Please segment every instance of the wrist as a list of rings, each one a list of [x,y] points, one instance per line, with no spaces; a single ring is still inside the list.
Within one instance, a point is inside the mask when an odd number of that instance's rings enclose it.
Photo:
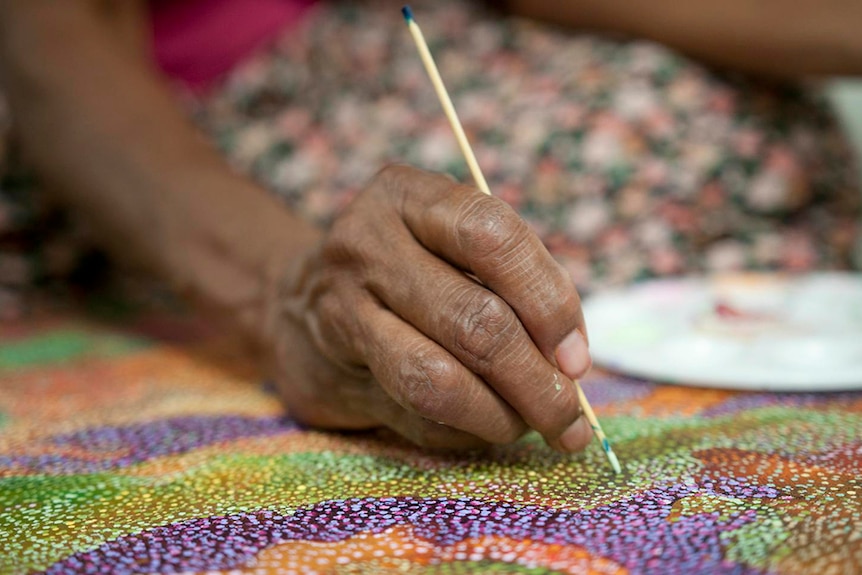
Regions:
[[[169,198],[175,209],[169,211],[159,252],[165,254],[160,263],[164,274],[178,291],[217,313],[258,343],[268,340],[270,307],[278,284],[294,263],[319,244],[321,231],[294,215],[273,196],[245,179],[222,175],[216,178],[194,178],[194,183],[177,178],[173,182],[182,186],[182,191],[170,194]]]

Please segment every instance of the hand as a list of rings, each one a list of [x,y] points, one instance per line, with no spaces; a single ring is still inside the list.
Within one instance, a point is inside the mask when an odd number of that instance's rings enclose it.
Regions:
[[[568,452],[581,450],[592,436],[570,379],[582,376],[590,366],[580,301],[570,277],[516,213],[506,203],[440,175],[401,166],[383,169],[335,222],[321,244],[280,278],[267,311],[278,366],[277,385],[293,417],[312,426],[358,429],[385,425],[423,447],[462,448],[516,441],[529,427],[539,431],[551,447]]]

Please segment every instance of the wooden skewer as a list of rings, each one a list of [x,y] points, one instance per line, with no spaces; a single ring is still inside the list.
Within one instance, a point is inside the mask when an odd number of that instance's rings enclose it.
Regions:
[[[420,55],[422,61],[453,130],[457,141],[467,163],[472,176],[478,188],[486,194],[491,195],[489,187],[479,166],[456,112],[453,104],[440,75],[421,30],[413,18],[412,10],[407,6],[403,6],[402,12]]]
[[[478,188],[486,194],[491,195],[490,189],[481,170],[458,117],[453,104],[428,47],[421,30],[413,17],[412,10],[407,6],[403,6],[402,12],[420,55],[422,61],[453,130],[458,143]],[[573,380],[582,409],[612,467],[617,474],[621,473],[620,464],[591,406],[588,401],[578,380]]]
[[[586,397],[578,380],[573,380],[575,385],[579,400],[584,413],[594,432],[596,437],[600,442],[602,449],[616,474],[621,473],[621,467],[619,461],[612,448],[591,406]]]

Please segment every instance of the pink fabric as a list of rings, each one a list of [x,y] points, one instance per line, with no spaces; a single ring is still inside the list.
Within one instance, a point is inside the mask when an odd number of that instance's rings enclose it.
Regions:
[[[151,17],[153,29],[154,55],[157,63],[166,74],[196,90],[204,89],[228,71],[244,57],[287,28],[295,24],[313,0],[156,0],[151,3]]]

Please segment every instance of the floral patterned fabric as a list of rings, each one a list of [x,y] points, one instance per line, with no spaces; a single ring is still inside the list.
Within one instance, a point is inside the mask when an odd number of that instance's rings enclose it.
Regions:
[[[0,573],[169,573],[194,572],[304,575],[329,573],[720,574],[856,574],[862,569],[862,393],[814,394],[745,393],[667,386],[594,372],[583,384],[622,463],[623,473],[615,476],[595,441],[582,456],[566,456],[550,451],[534,433],[514,445],[460,456],[423,452],[380,432],[337,434],[303,429],[284,417],[280,403],[249,366],[220,341],[172,321],[143,318],[119,331],[76,319],[7,324],[0,335]]]
[[[851,151],[823,103],[800,87],[759,84],[718,73],[650,42],[623,42],[556,31],[523,20],[501,20],[461,1],[414,3],[414,10],[493,192],[510,203],[529,221],[584,291],[641,278],[692,272],[746,269],[803,269],[847,267],[858,231],[860,198]],[[253,175],[308,218],[325,224],[382,165],[393,160],[470,179],[466,166],[398,10],[385,1],[359,8],[350,3],[322,5],[302,29],[238,70],[219,92],[200,103],[198,120],[239,168]]]
[[[513,205],[533,226],[557,258],[567,266],[582,291],[647,277],[744,268],[802,270],[852,267],[852,251],[858,235],[860,197],[850,149],[825,105],[807,90],[794,86],[773,86],[723,75],[650,42],[613,40],[552,30],[545,26],[488,13],[479,5],[448,0],[413,5],[493,192]],[[469,182],[467,170],[396,6],[374,0],[359,7],[349,2],[322,3],[272,48],[247,61],[207,98],[182,97],[199,123],[238,168],[254,176],[300,214],[322,224],[328,223],[378,169],[388,162],[406,162],[427,169],[448,172]],[[24,171],[11,169],[9,124],[1,122],[0,200],[0,316],[20,316],[20,295],[35,283],[69,276],[89,242],[83,227],[69,233],[68,216],[51,212]]]

